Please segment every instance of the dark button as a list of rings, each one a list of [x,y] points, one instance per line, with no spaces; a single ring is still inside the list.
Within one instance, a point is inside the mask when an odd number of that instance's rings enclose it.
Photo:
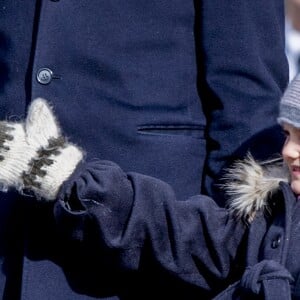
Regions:
[[[278,248],[281,242],[281,236],[278,236],[277,238],[272,241],[271,246],[274,250],[275,249]]]
[[[42,84],[46,85],[50,83],[52,79],[53,75],[53,74],[52,70],[51,70],[47,68],[41,68],[43,69],[39,69],[37,73],[37,81]]]

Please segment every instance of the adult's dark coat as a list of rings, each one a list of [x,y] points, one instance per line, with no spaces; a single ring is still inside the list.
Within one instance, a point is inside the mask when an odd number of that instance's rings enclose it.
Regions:
[[[257,1],[194,1],[188,0],[162,1],[131,0],[127,1],[69,0],[12,1],[3,0],[0,6],[0,119],[19,119],[24,117],[27,106],[36,96],[51,100],[63,129],[73,142],[83,147],[90,161],[95,157],[115,161],[126,171],[136,171],[162,179],[173,187],[179,201],[202,191],[210,194],[212,181],[226,160],[237,156],[253,144],[249,137],[256,137],[267,131],[263,139],[264,145],[273,143],[269,130],[274,124],[279,99],[287,81],[287,66],[284,54],[283,3],[277,0]],[[109,275],[106,268],[100,276],[98,270],[84,270],[80,255],[61,239],[51,207],[37,205],[32,197],[20,197],[13,193],[2,193],[0,204],[0,294],[3,299],[88,299],[121,296],[133,299],[138,286],[147,285],[152,287],[136,298],[147,298],[148,291],[157,292],[157,285],[139,275],[127,276],[128,282]],[[183,297],[172,280],[165,282],[163,273],[154,280],[171,286],[178,298]],[[260,149],[256,149],[256,155],[269,155]],[[191,296],[194,290],[188,285]]]

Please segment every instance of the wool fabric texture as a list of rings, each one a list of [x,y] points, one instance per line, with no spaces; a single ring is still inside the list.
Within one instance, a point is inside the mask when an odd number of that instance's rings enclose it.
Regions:
[[[82,159],[83,155],[81,150],[73,144],[67,142],[66,138],[61,135],[61,130],[49,105],[44,99],[38,98],[30,105],[27,117],[24,122],[8,122],[4,121],[0,122],[0,182],[1,190],[5,191],[10,188],[14,188],[20,191],[26,189],[34,192],[37,197],[47,200],[55,200],[57,194],[61,185],[73,172],[78,164]]]
[[[287,123],[297,128],[300,128],[300,74],[298,74],[292,81],[288,86],[285,92],[284,93],[280,103],[279,114],[278,120],[279,124],[286,123]]]

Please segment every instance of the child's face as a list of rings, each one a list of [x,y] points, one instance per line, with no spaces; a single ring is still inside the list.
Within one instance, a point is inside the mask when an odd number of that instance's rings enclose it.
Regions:
[[[295,194],[300,195],[300,129],[294,127],[288,124],[283,124],[283,129],[286,135],[286,139],[282,151],[282,155],[284,160],[288,167],[290,173],[291,181],[291,188]]]

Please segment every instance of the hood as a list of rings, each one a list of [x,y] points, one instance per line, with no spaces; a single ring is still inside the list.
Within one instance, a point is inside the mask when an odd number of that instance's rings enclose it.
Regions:
[[[281,181],[288,182],[289,180],[288,170],[281,157],[261,162],[255,161],[249,153],[246,158],[243,160],[235,162],[226,172],[224,178],[224,183],[222,186],[229,199],[227,203],[227,206],[230,211],[237,219],[241,219],[247,223],[251,222],[258,211],[268,211],[268,200],[271,195],[279,189],[279,184]]]

